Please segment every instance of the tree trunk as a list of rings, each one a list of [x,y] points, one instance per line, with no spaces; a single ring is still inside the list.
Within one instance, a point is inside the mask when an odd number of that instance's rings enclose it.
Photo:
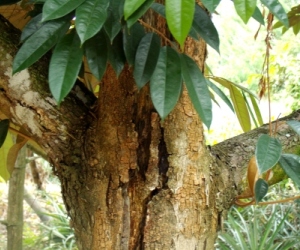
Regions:
[[[23,250],[23,207],[24,185],[25,178],[26,156],[26,147],[20,150],[15,166],[14,170],[12,172],[9,182],[8,202],[7,219],[7,250]]]
[[[78,83],[59,108],[49,93],[46,78],[48,61],[45,57],[36,65],[13,76],[11,74],[11,64],[18,42],[15,33],[4,21],[0,23],[0,55],[3,60],[0,66],[0,110],[15,123],[26,129],[28,133],[45,151],[54,167],[54,171],[61,181],[63,198],[75,232],[79,249],[214,249],[214,240],[223,215],[231,205],[243,176],[235,174],[228,158],[219,152],[226,151],[220,147],[211,153],[205,146],[202,124],[192,106],[186,90],[175,108],[165,121],[161,121],[151,102],[148,86],[138,91],[134,82],[131,69],[126,67],[118,79],[109,65],[101,84],[98,101],[82,86]],[[205,58],[205,44],[201,43],[187,48],[189,55],[196,55],[201,68]],[[245,161],[251,156],[251,152],[239,152]],[[227,152],[233,151],[235,144],[225,145]],[[237,163],[239,168],[245,169],[246,165]]]

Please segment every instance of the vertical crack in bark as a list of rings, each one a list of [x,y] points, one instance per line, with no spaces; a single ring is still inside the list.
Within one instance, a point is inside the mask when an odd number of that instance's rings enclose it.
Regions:
[[[160,142],[158,146],[159,153],[158,156],[159,160],[158,164],[159,172],[161,179],[161,188],[165,189],[168,188],[167,181],[168,183],[168,179],[167,172],[169,168],[169,163],[168,158],[169,154],[168,153],[166,144],[164,140],[164,130],[165,129],[161,128],[161,137]]]

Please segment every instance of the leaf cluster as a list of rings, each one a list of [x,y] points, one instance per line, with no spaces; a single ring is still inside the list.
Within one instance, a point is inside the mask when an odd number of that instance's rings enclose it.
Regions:
[[[16,73],[30,66],[51,49],[52,55],[49,70],[49,85],[52,94],[59,105],[72,89],[78,76],[87,63],[90,72],[100,81],[105,72],[107,64],[110,63],[118,76],[122,71],[126,63],[133,67],[135,81],[139,89],[149,82],[152,101],[162,120],[168,115],[177,103],[185,83],[194,106],[200,117],[207,127],[210,126],[212,118],[210,89],[219,95],[225,96],[221,91],[208,82],[194,60],[183,52],[185,40],[189,36],[196,40],[202,39],[219,53],[219,38],[218,33],[207,12],[193,0],[166,0],[164,5],[150,0],[66,0],[58,1],[44,0],[42,1],[33,1],[41,12],[34,17],[23,30],[21,39],[23,43],[14,60],[13,73]],[[252,0],[243,1],[238,0],[234,2],[238,15],[246,22],[252,17],[263,24],[263,17],[257,6],[257,2]],[[170,40],[153,27],[143,21],[143,15],[151,10],[155,11],[165,19],[170,32],[177,42]],[[260,0],[286,27],[288,18],[279,1],[275,0]],[[243,117],[241,112],[236,112],[245,132],[249,129],[250,119]],[[214,12],[220,1],[202,1],[209,12]],[[235,98],[237,93],[234,88],[230,88],[231,98]],[[237,106],[238,101],[233,101],[235,110],[240,110],[242,106]],[[169,42],[168,46],[162,46],[162,40]],[[149,29],[153,32],[146,32],[145,28]],[[244,111],[246,103],[242,102]]]

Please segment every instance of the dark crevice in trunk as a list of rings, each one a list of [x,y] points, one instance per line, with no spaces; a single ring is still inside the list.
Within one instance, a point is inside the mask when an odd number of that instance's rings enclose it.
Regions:
[[[158,146],[159,153],[158,155],[159,161],[158,163],[159,173],[161,177],[161,186],[163,189],[167,189],[168,188],[167,181],[168,183],[168,179],[167,172],[169,168],[169,164],[168,157],[169,155],[167,149],[166,144],[164,140],[164,130],[165,129],[161,128],[161,137],[160,142]]]

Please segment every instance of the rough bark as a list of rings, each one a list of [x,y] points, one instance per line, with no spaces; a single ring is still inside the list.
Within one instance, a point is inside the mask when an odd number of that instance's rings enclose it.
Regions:
[[[206,147],[203,133],[202,124],[193,108],[185,89],[178,104],[165,121],[161,122],[152,105],[147,87],[138,92],[133,79],[131,69],[125,68],[118,79],[109,66],[101,83],[98,101],[95,106],[95,99],[78,83],[59,108],[49,93],[47,85],[47,58],[42,59],[37,65],[12,76],[11,71],[12,59],[16,51],[17,38],[16,31],[11,32],[12,28],[2,20],[0,24],[0,56],[5,59],[0,65],[0,110],[15,123],[27,130],[29,135],[45,150],[61,182],[64,201],[77,237],[79,249],[213,249],[214,240],[222,215],[231,205],[243,176],[235,173],[231,160],[238,155],[229,157],[221,152],[233,152],[236,144],[225,144],[214,150],[213,156]],[[205,45],[201,44],[187,49],[192,56],[198,51],[199,62],[203,62],[205,55]],[[252,152],[239,152],[246,161]],[[246,166],[238,164],[241,169]]]

